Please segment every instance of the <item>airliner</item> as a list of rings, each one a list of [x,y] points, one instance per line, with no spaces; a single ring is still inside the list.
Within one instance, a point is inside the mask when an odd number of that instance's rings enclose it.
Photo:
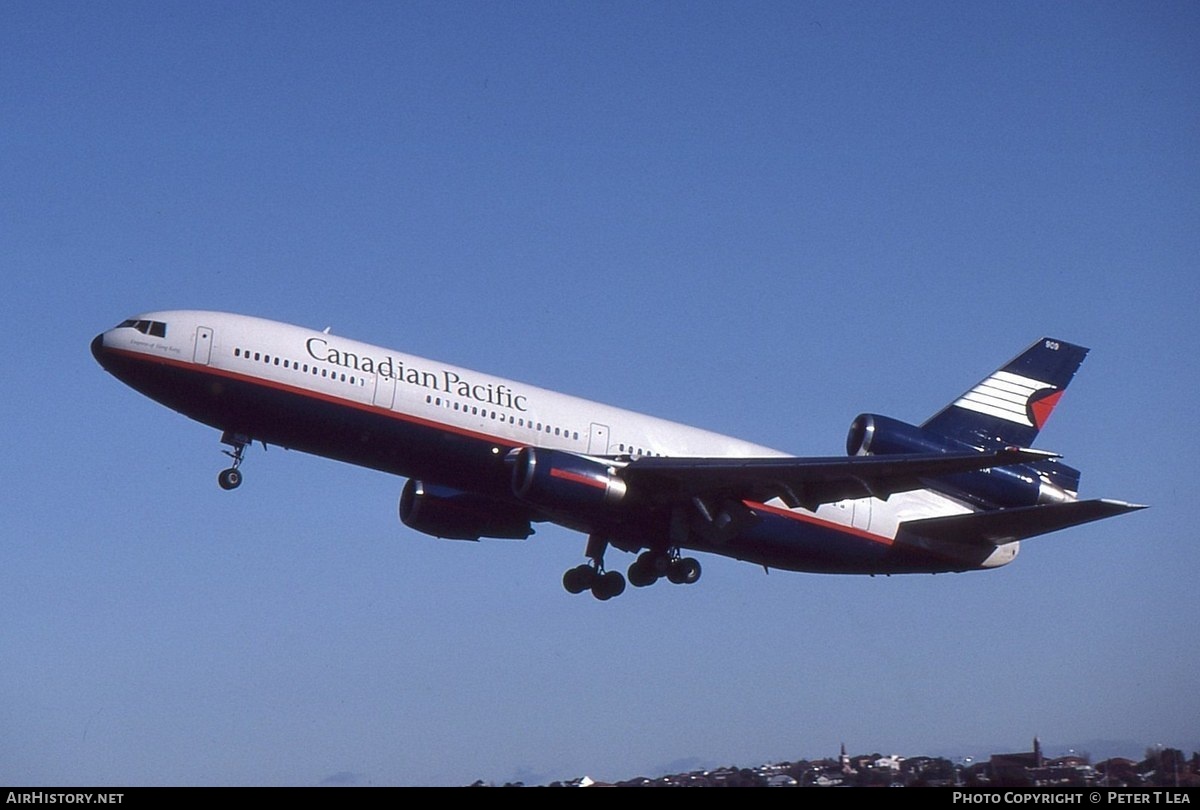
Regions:
[[[1024,539],[1145,507],[1116,500],[1078,498],[1080,473],[1032,444],[1089,350],[1060,340],[1044,337],[918,426],[877,414],[861,414],[850,424],[846,456],[804,458],[723,435],[353,340],[319,330],[229,313],[182,310],[139,314],[96,336],[90,350],[102,367],[135,390],[218,431],[232,463],[218,477],[219,486],[230,491],[242,484],[245,452],[256,440],[406,477],[399,501],[399,519],[411,529],[440,538],[477,541],[483,538],[526,539],[538,523],[553,523],[586,534],[585,562],[564,572],[564,589],[610,600],[632,586],[698,581],[701,563],[683,552],[710,553],[776,569],[835,574],[939,573],[991,569],[1013,562]],[[605,566],[609,549],[637,555],[624,574]]]

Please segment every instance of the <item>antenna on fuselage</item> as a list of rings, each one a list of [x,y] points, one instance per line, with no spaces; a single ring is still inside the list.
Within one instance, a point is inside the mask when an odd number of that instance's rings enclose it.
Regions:
[[[331,326],[326,326],[323,331],[322,329],[324,335],[329,335],[331,331]]]

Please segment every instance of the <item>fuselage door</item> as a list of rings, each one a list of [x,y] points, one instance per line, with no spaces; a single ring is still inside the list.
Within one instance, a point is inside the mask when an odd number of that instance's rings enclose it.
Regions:
[[[595,455],[604,455],[608,453],[609,439],[609,430],[608,426],[596,423],[591,423],[589,431],[588,453]]]
[[[873,499],[869,497],[857,499],[853,502],[853,508],[852,525],[856,528],[864,530],[869,530],[871,517],[872,503]]]
[[[392,409],[394,402],[396,387],[396,379],[391,376],[386,376],[380,373],[375,373],[376,380],[373,400],[373,404],[384,409]]]
[[[213,330],[207,327],[199,326],[196,331],[193,362],[206,365],[210,363],[213,338]]]

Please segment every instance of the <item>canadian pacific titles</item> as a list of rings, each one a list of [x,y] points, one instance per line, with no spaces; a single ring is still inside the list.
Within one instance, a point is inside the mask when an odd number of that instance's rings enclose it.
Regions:
[[[366,373],[372,373],[410,384],[471,399],[479,402],[523,412],[527,411],[527,397],[516,392],[503,383],[475,383],[450,370],[428,371],[404,366],[403,362],[389,356],[380,360],[331,347],[327,341],[319,337],[311,337],[306,342],[306,348],[309,355],[315,359]]]

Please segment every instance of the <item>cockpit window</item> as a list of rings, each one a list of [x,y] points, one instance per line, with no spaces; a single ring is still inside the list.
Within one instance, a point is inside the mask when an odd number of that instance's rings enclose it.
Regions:
[[[146,320],[128,319],[119,324],[117,328],[128,327],[137,329],[138,331],[148,335],[162,338],[166,338],[166,324],[162,322]]]

